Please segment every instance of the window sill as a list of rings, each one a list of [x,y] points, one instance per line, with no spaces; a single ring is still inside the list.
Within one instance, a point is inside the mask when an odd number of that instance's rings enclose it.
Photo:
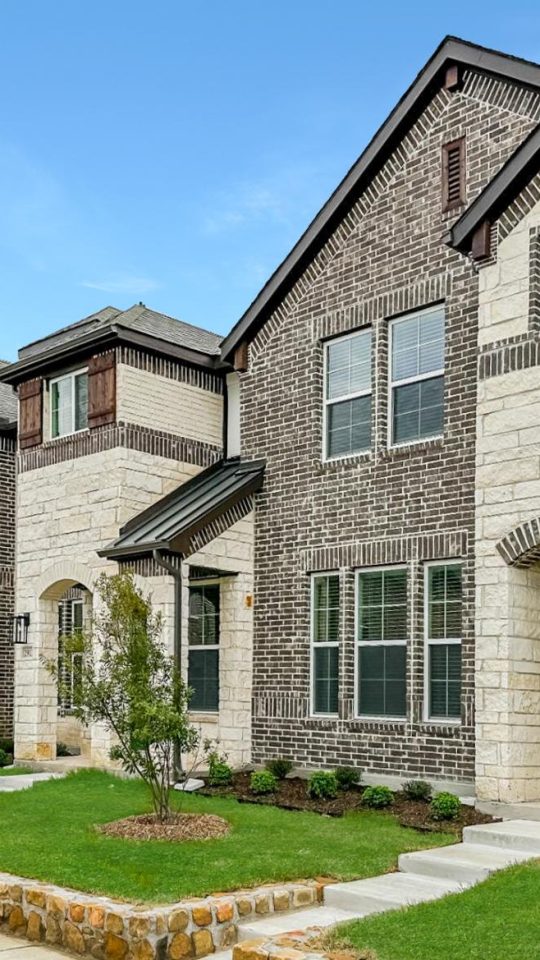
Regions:
[[[368,462],[373,458],[373,450],[369,448],[369,450],[337,457],[328,458],[324,458],[319,461],[319,468],[322,470],[331,469],[335,469],[341,466],[352,465],[356,465],[361,463]]]
[[[219,711],[196,711],[188,712],[189,717],[192,722],[211,723],[219,723]]]
[[[444,435],[440,435],[430,438],[426,438],[401,444],[397,444],[381,448],[379,452],[382,459],[392,459],[411,454],[428,452],[442,448],[444,444]]]
[[[84,429],[64,434],[60,436],[55,437],[51,437],[44,439],[43,444],[44,445],[56,444],[62,441],[66,440],[86,434],[90,432],[89,427],[82,428]]]

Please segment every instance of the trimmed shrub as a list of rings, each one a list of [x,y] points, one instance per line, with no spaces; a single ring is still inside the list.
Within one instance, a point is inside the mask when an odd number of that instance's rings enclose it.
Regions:
[[[427,802],[432,798],[433,789],[430,783],[422,780],[412,780],[404,783],[403,786],[403,792],[406,798],[413,801],[422,801]]]
[[[392,790],[385,786],[379,785],[367,787],[362,796],[362,803],[369,808],[378,809],[384,808],[393,804],[394,800],[394,794]]]
[[[277,758],[269,761],[265,764],[266,769],[279,780],[283,780],[293,769],[293,765],[291,761],[281,758]]]
[[[14,743],[13,739],[7,738],[0,738],[0,750],[4,751],[8,756],[12,756],[14,753]]]
[[[226,761],[226,757],[222,757],[215,751],[208,753],[208,784],[211,786],[226,786],[231,784],[233,775],[233,771]]]
[[[270,770],[265,770],[261,771],[252,772],[250,779],[250,788],[253,793],[257,795],[263,795],[275,792],[278,782],[278,778]]]
[[[312,774],[309,779],[307,788],[308,796],[313,799],[333,799],[337,796],[338,788],[338,783],[335,773],[328,771],[317,771]]]
[[[336,769],[335,774],[339,789],[346,791],[350,790],[360,782],[361,778],[361,771],[351,767],[340,767]]]
[[[6,766],[10,765],[12,760],[11,756],[7,754],[7,752],[0,748],[0,768],[6,767]]]
[[[457,796],[449,792],[442,792],[435,795],[431,801],[430,807],[431,815],[435,820],[455,820],[459,815],[461,808],[461,802]]]

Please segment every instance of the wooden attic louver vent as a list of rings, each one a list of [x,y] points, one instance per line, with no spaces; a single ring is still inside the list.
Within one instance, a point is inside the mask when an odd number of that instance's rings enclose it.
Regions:
[[[443,145],[443,154],[442,159],[443,165],[442,176],[443,198],[443,210],[448,211],[463,204],[465,200],[465,144],[464,137]]]

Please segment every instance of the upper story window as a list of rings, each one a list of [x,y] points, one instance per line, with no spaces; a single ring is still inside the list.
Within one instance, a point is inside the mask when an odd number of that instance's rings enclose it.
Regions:
[[[328,342],[325,347],[325,430],[324,451],[325,459],[344,457],[368,450],[371,444],[371,330],[365,330]]]
[[[443,435],[444,409],[444,308],[439,306],[428,310],[398,318],[390,322],[390,441],[393,445],[407,443]]]
[[[86,429],[88,425],[88,374],[86,370],[82,370],[51,380],[50,385],[51,439],[71,434]]]

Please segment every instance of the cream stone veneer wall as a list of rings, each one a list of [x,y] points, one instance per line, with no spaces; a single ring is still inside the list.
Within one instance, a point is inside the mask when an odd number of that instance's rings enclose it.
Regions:
[[[200,471],[201,467],[122,448],[106,451],[21,473],[18,482],[17,564],[17,612],[31,612],[28,646],[17,648],[15,691],[15,750],[17,759],[47,759],[54,757],[57,737],[62,740],[62,724],[58,727],[56,686],[42,663],[42,657],[54,659],[57,654],[57,602],[68,587],[79,582],[92,591],[97,576],[104,570],[115,572],[117,565],[99,558],[96,551],[116,538],[123,523]],[[240,572],[238,577],[222,580],[221,706],[219,716],[200,718],[203,736],[218,737],[234,763],[248,762],[250,747],[250,689],[251,611],[244,607],[245,595],[251,593],[252,523],[246,518],[192,559],[202,565]],[[153,593],[156,606],[164,610],[165,635],[172,651],[174,587],[171,576],[138,578]],[[97,726],[83,735],[80,748],[97,764],[108,762],[109,740]],[[186,566],[184,609],[187,613],[187,570]]]
[[[480,269],[479,276],[479,346],[484,347],[497,341],[527,333],[529,313],[529,257],[530,239],[529,234],[531,227],[540,225],[540,202],[520,221],[512,231],[498,246],[496,262]]]
[[[483,799],[518,802],[540,800],[540,566],[523,569],[508,566],[496,549],[497,542],[519,524],[540,514],[540,366],[485,379],[478,384],[477,454],[476,574],[477,592],[476,650],[477,795]],[[531,212],[499,246],[497,262],[480,270],[481,309],[480,346],[487,345],[505,337],[528,332],[529,229],[540,223],[540,204]]]
[[[168,432],[220,446],[223,439],[223,398],[221,394],[214,393],[184,382],[162,376],[124,364],[117,364],[117,414],[118,420]]]
[[[251,758],[251,717],[253,613],[251,603],[253,587],[253,516],[249,515],[203,549],[183,562],[182,628],[182,675],[188,680],[188,622],[190,566],[202,566],[231,572],[231,576],[220,576],[220,688],[219,711],[215,713],[191,713],[191,720],[200,729],[201,741],[207,738],[218,741],[220,750],[228,755],[229,762],[236,767],[248,764]],[[170,650],[174,650],[174,584],[169,576],[140,579],[141,585],[148,588],[154,603],[163,612],[165,636]],[[187,759],[186,769],[192,762]]]

